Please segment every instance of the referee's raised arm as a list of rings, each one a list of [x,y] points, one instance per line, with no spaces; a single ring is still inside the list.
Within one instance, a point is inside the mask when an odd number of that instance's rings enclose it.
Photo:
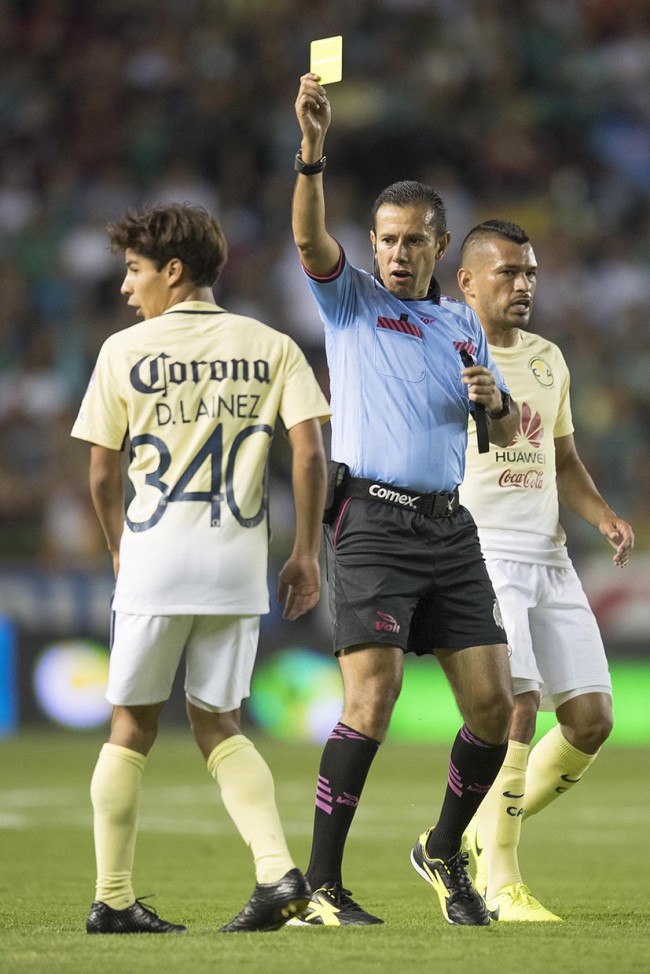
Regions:
[[[331,121],[331,109],[324,87],[319,84],[317,75],[310,73],[302,76],[295,107],[302,134],[301,147],[296,156],[295,166],[297,174],[292,206],[292,226],[294,238],[302,263],[311,274],[325,277],[332,273],[338,264],[340,251],[338,243],[327,231],[325,223],[325,205],[323,183],[323,171],[325,167],[324,145],[326,133]]]

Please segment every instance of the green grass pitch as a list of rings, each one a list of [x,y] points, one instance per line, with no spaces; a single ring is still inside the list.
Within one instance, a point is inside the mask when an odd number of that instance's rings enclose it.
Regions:
[[[647,749],[607,746],[581,785],[524,826],[521,850],[523,877],[543,903],[566,919],[563,925],[492,924],[489,928],[451,928],[443,922],[434,894],[409,865],[409,851],[419,832],[430,824],[440,802],[447,771],[448,748],[386,743],[376,759],[349,839],[344,878],[362,905],[386,919],[383,927],[352,929],[287,928],[272,934],[216,935],[216,928],[237,912],[249,896],[254,882],[250,856],[228,818],[190,735],[164,727],[148,762],[143,789],[135,879],[137,895],[156,893],[152,905],[167,919],[188,924],[190,934],[184,937],[88,937],[83,930],[94,880],[89,783],[101,737],[36,731],[0,741],[0,970],[5,974],[112,974],[116,972],[198,974],[214,971],[270,974],[322,970],[353,974],[423,972],[522,974],[556,971],[565,974],[629,974],[650,968],[650,763]],[[260,737],[256,742],[274,770],[279,805],[295,860],[304,868],[308,854],[319,746],[272,742]]]

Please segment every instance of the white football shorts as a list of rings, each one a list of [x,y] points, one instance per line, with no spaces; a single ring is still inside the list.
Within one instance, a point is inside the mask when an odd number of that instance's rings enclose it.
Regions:
[[[611,693],[611,681],[604,646],[595,617],[574,567],[560,568],[501,559],[486,558],[486,563],[500,606],[511,654],[510,664],[515,694],[537,689],[542,695],[541,709],[553,711],[569,699],[590,692]]]
[[[260,623],[260,616],[181,615],[151,616],[114,611],[112,615],[112,634],[108,684],[106,696],[111,704],[129,706],[152,704],[167,701],[181,658],[185,652],[185,693],[190,702],[207,711],[221,713],[238,709],[243,699],[249,696],[251,676],[257,652]]]

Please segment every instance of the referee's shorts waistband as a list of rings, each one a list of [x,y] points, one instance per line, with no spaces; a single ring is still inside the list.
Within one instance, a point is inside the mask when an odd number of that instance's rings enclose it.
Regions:
[[[434,518],[446,517],[455,513],[460,506],[458,489],[448,492],[420,493],[409,488],[384,483],[370,479],[351,477],[344,484],[344,496],[376,501]]]

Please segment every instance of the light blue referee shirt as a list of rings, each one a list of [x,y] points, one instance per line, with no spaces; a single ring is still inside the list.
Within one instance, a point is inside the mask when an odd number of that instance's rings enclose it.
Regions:
[[[393,295],[369,273],[349,265],[342,250],[339,265],[331,276],[322,279],[305,272],[325,326],[326,351],[330,375],[332,418],[332,459],[347,463],[353,476],[368,478],[425,492],[453,491],[464,478],[468,412],[474,409],[460,375],[463,366],[459,352],[464,347],[477,363],[491,369],[502,392],[509,391],[491,355],[478,316],[465,303],[442,297],[436,281],[427,299],[403,300]]]

